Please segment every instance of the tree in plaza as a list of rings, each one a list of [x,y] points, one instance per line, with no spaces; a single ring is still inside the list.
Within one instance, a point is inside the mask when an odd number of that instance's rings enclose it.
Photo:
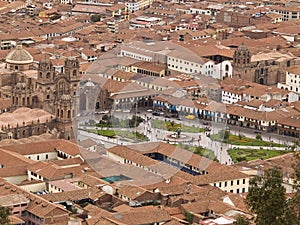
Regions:
[[[257,134],[256,136],[256,140],[262,140],[262,138],[261,134]]]
[[[93,14],[93,16],[92,14],[90,18],[92,22],[96,22],[100,21],[101,17],[101,15],[99,14]]]
[[[283,225],[294,224],[290,222],[290,218],[288,218],[289,212],[285,195],[285,189],[282,184],[283,178],[280,168],[274,168],[272,169],[266,170],[262,176],[256,176],[250,180],[249,185],[249,192],[246,198],[246,203],[251,212],[256,215],[255,219],[256,225]]]
[[[246,218],[245,218],[241,216],[239,216],[233,224],[236,225],[250,225],[249,219],[248,221]]]
[[[0,225],[10,225],[10,224],[8,216],[9,216],[11,212],[10,208],[5,207],[1,206],[0,207]]]
[[[227,130],[221,130],[220,133],[219,132],[221,138],[225,140],[228,140],[230,135],[230,132]]]

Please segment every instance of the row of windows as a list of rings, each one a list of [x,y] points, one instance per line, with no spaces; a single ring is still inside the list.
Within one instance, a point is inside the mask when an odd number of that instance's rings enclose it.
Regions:
[[[168,58],[169,61],[171,61],[175,62],[173,61],[177,62],[182,63],[182,60],[180,60],[172,58]],[[194,63],[191,63],[187,61],[183,61],[183,62],[185,65],[189,65],[194,66]],[[199,66],[196,62],[195,65],[197,68]],[[200,68],[202,67],[201,65]]]
[[[35,173],[31,171],[31,176],[33,176],[39,179],[41,179],[43,178],[39,175],[38,175]],[[33,178],[30,179],[33,180]]]
[[[230,181],[230,186],[233,186],[234,185],[234,181],[232,181],[234,180]],[[228,183],[226,180],[224,183],[224,187],[227,187]],[[236,184],[239,185],[240,185],[240,180],[236,180]],[[242,182],[242,184],[245,184],[246,183],[246,179],[243,179]],[[221,189],[222,185],[222,181],[221,183],[220,181],[218,187],[220,187]],[[217,183],[214,183],[214,186],[217,187]]]
[[[297,83],[297,80],[295,80],[291,79],[290,82],[292,83],[294,83],[292,82]],[[300,81],[299,82],[300,84]]]
[[[179,67],[171,64],[168,64],[168,66],[174,68],[178,69],[179,68],[181,70],[183,70],[183,67]],[[191,72],[192,74],[193,70],[193,69],[184,68],[185,71],[187,72]],[[198,73],[198,71],[196,70],[194,70],[194,73]]]
[[[38,154],[36,158],[38,160],[40,160],[40,156]],[[48,154],[46,154],[45,157],[46,161],[48,158]],[[27,157],[30,159],[31,159],[31,156]]]
[[[293,88],[293,86],[290,86],[290,89],[292,92],[294,88],[294,91],[297,92],[299,91],[298,87],[295,87]]]
[[[151,60],[151,59],[146,57],[140,56],[130,53],[125,52],[121,52],[122,55],[125,56],[126,56],[140,60],[146,61],[150,62]]]

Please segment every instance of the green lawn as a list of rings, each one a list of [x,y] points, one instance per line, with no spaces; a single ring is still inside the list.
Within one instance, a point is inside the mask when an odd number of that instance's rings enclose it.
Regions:
[[[100,123],[92,124],[93,125],[103,128],[107,127],[110,128],[114,127],[117,128],[127,128],[136,127],[145,120],[140,117],[141,116],[136,116],[134,115],[130,118],[123,120],[118,119],[120,118],[115,117],[112,115],[104,115],[100,121],[98,122]]]
[[[233,145],[252,146],[265,146],[282,147],[286,147],[286,146],[281,144],[270,142],[249,138],[241,135],[241,136],[230,134],[228,139],[224,139],[224,135],[223,135],[219,133],[218,134],[214,134],[209,137],[212,139],[212,140],[221,142],[228,143]]]
[[[133,140],[142,141],[148,141],[148,139],[145,135],[138,132],[123,131],[117,130],[87,130],[90,132],[95,133],[99,135],[104,136],[111,138],[116,138],[118,137],[125,138]]]
[[[230,156],[235,163],[242,161],[249,161],[257,159],[266,159],[277,156],[285,154],[292,152],[293,151],[275,150],[271,150],[253,149],[229,149],[228,152]]]
[[[169,131],[174,132],[178,129],[181,129],[182,132],[193,133],[200,133],[205,131],[205,129],[203,128],[198,128],[191,126],[179,124],[174,122],[175,123],[173,123],[169,121],[156,120],[152,120],[152,127],[158,129],[168,130]]]

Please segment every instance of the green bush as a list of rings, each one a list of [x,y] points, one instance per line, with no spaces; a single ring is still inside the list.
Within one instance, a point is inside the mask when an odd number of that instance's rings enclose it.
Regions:
[[[237,157],[236,160],[239,162],[247,160],[246,159],[246,157],[244,156],[239,156],[241,157]]]
[[[101,17],[101,15],[99,14],[93,14],[93,16],[92,14],[90,18],[92,22],[96,22],[100,21]]]

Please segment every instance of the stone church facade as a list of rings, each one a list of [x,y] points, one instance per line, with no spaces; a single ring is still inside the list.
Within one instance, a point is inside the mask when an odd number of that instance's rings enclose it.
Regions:
[[[275,51],[266,53],[259,53],[252,55],[247,47],[242,45],[235,50],[233,58],[233,77],[241,78],[249,81],[265,85],[277,85],[277,83],[285,81],[285,73],[286,69],[299,63],[296,58],[291,55],[287,54],[283,54]]]
[[[17,64],[23,65],[21,60],[25,60],[29,68],[32,65],[28,65],[30,57],[27,52],[20,52],[20,48],[12,51],[19,51],[17,55],[9,53],[9,68],[11,68],[12,57],[16,57],[13,59],[14,65],[14,71],[2,81],[2,88],[5,83],[10,84],[10,91],[4,91],[1,88],[1,97],[10,97],[12,105],[11,112],[21,107],[36,108],[41,109],[55,116],[52,121],[47,122],[52,125],[48,128],[56,128],[60,135],[60,138],[70,139],[74,138],[73,124],[72,123],[75,113],[75,105],[77,102],[77,91],[80,79],[79,66],[79,61],[74,57],[65,58],[64,69],[62,73],[57,73],[52,64],[50,59],[44,58],[38,63],[37,74],[35,72],[35,76],[29,75],[29,71],[16,71],[15,68],[20,68]],[[29,57],[18,57],[19,55],[27,56]],[[24,132],[30,136],[31,132]],[[41,132],[50,129],[41,129]]]

